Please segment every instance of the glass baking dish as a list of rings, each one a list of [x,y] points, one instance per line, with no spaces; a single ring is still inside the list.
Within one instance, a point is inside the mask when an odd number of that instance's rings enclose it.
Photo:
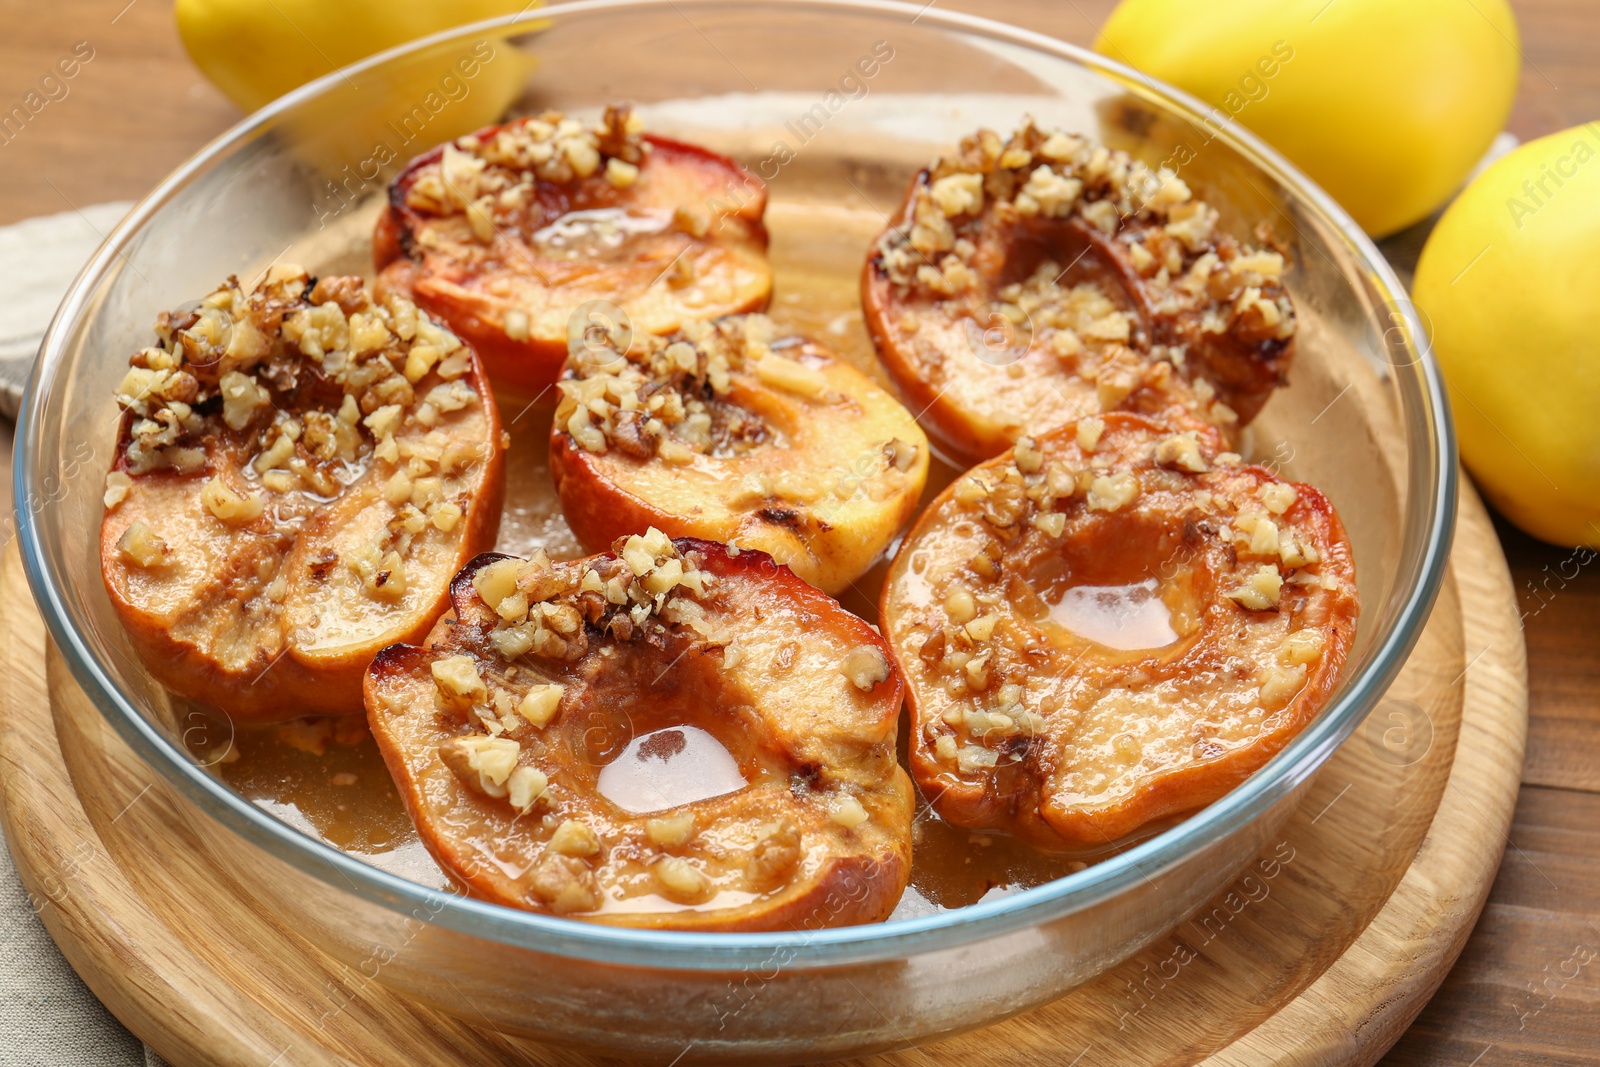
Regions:
[[[15,485],[22,554],[39,607],[74,676],[120,734],[181,795],[217,862],[266,910],[363,974],[418,1000],[490,1025],[613,1052],[745,1063],[811,1060],[904,1046],[995,1021],[1053,998],[1168,932],[1238,874],[1293,810],[1316,770],[1374,707],[1417,639],[1440,584],[1455,511],[1455,451],[1441,386],[1414,309],[1373,245],[1325,194],[1227,116],[1093,53],[983,19],[899,3],[589,0],[433,36],[315,81],[245,120],[175,172],[133,210],[74,283],[46,336],[18,428]],[[1241,234],[1263,219],[1290,248],[1289,286],[1302,321],[1293,379],[1251,428],[1250,456],[1323,489],[1339,509],[1354,544],[1364,609],[1344,685],[1319,717],[1260,772],[1212,806],[1082,870],[1033,888],[871,926],[764,934],[697,934],[616,928],[509,910],[383,869],[321,841],[238,795],[184,740],[174,705],[129,652],[97,571],[102,483],[115,433],[114,387],[157,312],[193,300],[232,272],[249,281],[276,259],[371,274],[370,232],[389,177],[412,155],[480,124],[492,80],[513,69],[521,112],[555,108],[589,117],[611,102],[631,100],[654,130],[734,155],[770,183],[777,316],[815,327],[841,321],[840,347],[866,343],[850,313],[865,245],[920,164],[978,126],[1008,129],[1026,113],[1175,168]]]

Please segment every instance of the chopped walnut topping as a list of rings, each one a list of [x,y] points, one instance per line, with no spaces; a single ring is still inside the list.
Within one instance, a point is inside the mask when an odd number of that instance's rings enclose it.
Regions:
[[[1262,316],[1258,325],[1281,337],[1293,332],[1292,311],[1282,296],[1264,299],[1261,287],[1276,280],[1283,270],[1282,256],[1214,241],[1217,211],[1193,198],[1189,187],[1170,170],[1153,171],[1141,162],[1083,137],[1040,129],[1029,119],[1005,141],[988,129],[964,139],[957,153],[934,160],[915,195],[910,232],[892,230],[881,237],[877,253],[895,281],[908,286],[928,283],[949,272],[945,260],[961,264],[977,246],[972,230],[981,215],[991,212],[1010,217],[1080,218],[1106,235],[1117,234],[1126,219],[1147,223],[1135,237],[1152,275],[1165,271],[1163,282],[1189,297],[1180,282],[1192,288],[1220,290],[1207,297],[1240,305],[1230,314]],[[1199,275],[1192,274],[1196,264],[1208,254],[1212,257]],[[1259,299],[1272,310],[1255,307]]]
[[[398,294],[375,300],[357,278],[333,277],[314,282],[303,268],[275,265],[257,290],[246,294],[235,278],[203,299],[195,310],[163,314],[156,325],[159,344],[134,354],[116,397],[128,418],[124,468],[107,477],[106,508],[120,505],[135,477],[158,469],[196,475],[207,470],[209,442],[223,436],[243,445],[242,485],[212,476],[198,496],[209,514],[232,526],[250,525],[281,498],[301,491],[326,498],[339,496],[366,462],[391,466],[383,476],[387,503],[410,504],[367,548],[349,558],[372,596],[394,601],[406,589],[403,563],[412,540],[430,524],[448,533],[462,517],[461,503],[446,497],[439,477],[484,459],[481,449],[448,441],[443,432],[398,442],[395,435],[410,425],[426,430],[479,399],[465,377],[471,364],[463,343]],[[276,519],[291,530],[305,519],[304,501],[293,501]]]
[[[1033,438],[1024,436],[1019,439],[1013,449],[1013,459],[1019,472],[1026,474],[1037,474],[1043,463],[1043,455],[1038,449],[1036,443]]]
[[[948,175],[933,182],[929,188],[929,194],[947,217],[965,214],[975,214],[982,209],[983,201],[983,176],[976,173],[957,173]]]
[[[1076,429],[1076,439],[1079,449],[1085,453],[1093,453],[1098,445],[1099,440],[1105,429],[1105,424],[1103,420],[1095,417],[1090,417],[1079,420]]]
[[[975,600],[969,591],[960,587],[955,587],[946,597],[944,603],[945,610],[951,622],[957,625],[964,625],[975,618],[977,612]]]
[[[751,886],[759,890],[770,890],[788,882],[800,865],[802,840],[798,832],[787,820],[768,825],[746,864],[745,875]]]
[[[517,591],[517,579],[522,567],[522,561],[507,558],[495,561],[480,568],[473,577],[472,584],[484,601],[495,607]],[[526,614],[526,605],[525,601],[521,614]]]
[[[841,793],[833,798],[830,807],[830,821],[847,829],[854,829],[869,820],[869,813],[856,797],[847,793]]]
[[[667,855],[659,858],[651,864],[651,870],[664,895],[684,903],[695,903],[705,899],[711,887],[710,879],[701,870],[688,860],[675,856]]]
[[[444,145],[438,161],[420,167],[405,192],[406,206],[437,215],[466,214],[477,239],[490,244],[500,223],[498,212],[511,213],[534,195],[534,181],[565,184],[598,176],[615,188],[626,188],[635,182],[650,145],[641,138],[642,124],[627,108],[607,108],[599,124],[590,126],[552,110],[538,117],[504,124],[489,135],[474,134]]]
[[[604,453],[613,448],[642,461],[657,456],[667,462],[681,465],[692,463],[696,455],[737,455],[776,440],[774,432],[761,418],[728,402],[732,371],[749,369],[769,385],[813,399],[827,394],[826,379],[814,369],[772,350],[773,324],[764,315],[729,316],[710,323],[690,323],[669,337],[635,336],[625,352],[600,345],[571,360],[559,388],[567,399],[558,410],[557,421],[586,452]]]
[[[375,545],[368,544],[353,552],[348,561],[349,565],[361,579],[365,590],[371,596],[394,600],[403,598],[409,587],[404,562],[399,552],[394,550],[384,552]]]
[[[1321,657],[1324,641],[1321,631],[1309,628],[1294,632],[1286,637],[1278,653],[1280,660],[1291,665],[1309,664],[1317,661]]]
[[[548,796],[548,777],[544,772],[530,766],[520,766],[510,774],[506,782],[507,798],[514,809],[521,813],[529,812]]]
[[[1031,525],[1052,538],[1059,538],[1065,533],[1066,515],[1060,511],[1034,515],[1030,520]]]
[[[431,673],[441,694],[454,702],[464,702],[468,704],[479,704],[487,700],[488,690],[473,659],[465,655],[456,655],[435,660],[431,665]]]
[[[201,499],[208,511],[219,520],[230,525],[244,525],[253,521],[261,515],[264,509],[263,499],[257,494],[243,496],[218,478],[212,478],[201,491]]]
[[[132,479],[128,474],[122,471],[111,471],[106,478],[106,487],[103,498],[104,507],[109,511],[116,508],[126,497],[133,484]]]
[[[558,915],[595,910],[600,906],[602,897],[594,872],[583,859],[549,851],[534,870],[531,885],[532,893]]]
[[[270,394],[250,376],[236,371],[229,371],[221,376],[218,383],[219,392],[223,398],[223,420],[230,429],[243,430],[262,409],[270,405]]]
[[[868,692],[890,677],[890,669],[887,659],[881,649],[873,645],[860,645],[847,653],[841,665],[841,672],[856,689]]]
[[[471,733],[450,738],[438,748],[440,759],[468,788],[488,798],[507,801],[517,813],[526,814],[548,798],[549,778],[544,772],[532,766],[520,764],[521,746],[516,740],[494,734]]]
[[[755,361],[755,371],[757,378],[765,384],[810,399],[820,398],[828,392],[828,380],[817,371],[793,360],[768,351]]]
[[[587,823],[574,819],[566,819],[557,828],[548,845],[551,850],[566,855],[578,857],[591,857],[597,855],[601,849],[601,844],[593,829]]]
[[[1132,503],[1139,496],[1140,488],[1138,479],[1132,472],[1120,471],[1113,474],[1097,476],[1092,480],[1087,497],[1088,506],[1093,510],[1116,511]]]
[[[1271,482],[1262,486],[1258,494],[1264,506],[1274,515],[1282,515],[1295,503],[1298,494],[1293,485],[1285,482]]]
[[[1154,452],[1155,462],[1159,465],[1174,468],[1192,473],[1204,473],[1209,469],[1201,454],[1196,433],[1192,431],[1186,433],[1170,435],[1157,443]]]
[[[1031,173],[1014,201],[1018,213],[1024,215],[1040,215],[1052,218],[1062,218],[1071,212],[1084,188],[1083,182],[1075,178],[1064,177],[1046,164],[1040,164]]]
[[[558,684],[540,684],[532,687],[517,705],[516,711],[534,727],[543,729],[556,717],[565,688]]]
[[[903,473],[909,471],[916,461],[919,447],[896,438],[886,443],[884,447],[885,455],[894,469]]]
[[[989,640],[993,633],[999,620],[997,615],[990,614],[978,616],[967,623],[964,628],[967,635],[975,642],[979,643]]]
[[[692,814],[686,812],[675,815],[655,817],[648,820],[646,824],[646,834],[651,843],[658,848],[679,848],[693,840],[695,833],[695,820]]]
[[[1263,564],[1237,588],[1229,591],[1226,595],[1244,608],[1254,611],[1263,611],[1278,607],[1283,580],[1282,576],[1275,564]]]
[[[165,541],[158,537],[146,523],[136,520],[127,529],[118,541],[118,549],[128,559],[136,565],[143,568],[152,568],[165,562],[171,553],[170,547]]]
[[[993,769],[998,763],[998,752],[978,745],[961,745],[955,754],[955,762],[962,773],[969,774],[982,770]]]
[[[1320,562],[1320,555],[1309,541],[1298,538],[1288,529],[1280,530],[1278,549],[1279,558],[1286,567],[1299,568],[1310,566]]]
[[[489,639],[500,655],[512,660],[529,653],[558,660],[576,660],[584,654],[592,634],[601,633],[622,641],[635,639],[662,625],[681,625],[712,645],[727,646],[729,637],[711,627],[698,599],[706,595],[712,580],[662,532],[654,528],[618,541],[615,559],[599,559],[582,568],[552,563],[542,551],[529,560],[501,559],[481,567],[472,580],[477,593],[500,617]],[[531,690],[533,724],[551,700],[553,716],[561,696],[559,685]]]
[[[629,163],[619,158],[613,157],[606,161],[605,176],[607,181],[614,187],[621,189],[631,187],[638,178],[639,170],[635,164]]]
[[[1242,531],[1248,521],[1250,527],[1248,549],[1251,554],[1270,556],[1278,555],[1280,551],[1280,531],[1276,523],[1264,515],[1247,513],[1243,513],[1236,520]]]
[[[1275,706],[1285,702],[1303,687],[1308,675],[1308,667],[1304,664],[1296,664],[1288,666],[1270,664],[1261,672],[1259,698],[1264,705]]]
[[[439,753],[442,760],[466,785],[482,795],[497,799],[508,797],[507,782],[517,768],[520,749],[519,743],[512,739],[481,734],[467,734],[451,738],[440,746]]]
[[[952,318],[969,313],[969,297],[985,297],[983,256],[992,256],[994,234],[1036,226],[1032,219],[1071,220],[1118,247],[1148,299],[1143,312],[1133,313],[1112,301],[1115,289],[1093,280],[1061,285],[1071,263],[1042,261],[1032,276],[997,290],[999,311],[1014,322],[1030,324],[1030,349],[1059,356],[1066,372],[1096,383],[1101,409],[1116,410],[1138,387],[1167,388],[1163,373],[1182,369],[1194,336],[1170,347],[1137,326],[1142,318],[1195,321],[1199,334],[1227,335],[1247,345],[1283,344],[1296,332],[1295,312],[1281,281],[1285,266],[1281,253],[1252,248],[1219,230],[1219,214],[1169,169],[1158,170],[1089,138],[1039,127],[1029,118],[1007,138],[985,128],[964,139],[957,151],[932,161],[913,187],[905,209],[905,224],[888,227],[874,245],[873,264],[903,298],[922,293],[936,304],[955,300]],[[1213,394],[1201,397],[1197,379],[1190,382],[1208,419],[1222,426],[1238,419],[1235,412]],[[918,316],[902,315],[914,328]]]

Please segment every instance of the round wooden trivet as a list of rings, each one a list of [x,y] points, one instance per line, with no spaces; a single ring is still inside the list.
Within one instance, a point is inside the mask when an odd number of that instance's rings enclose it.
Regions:
[[[1423,638],[1388,697],[1326,767],[1274,845],[1214,904],[1131,960],[1050,1005],[989,1028],[866,1061],[876,1066],[957,1063],[967,1067],[1027,1063],[1080,1067],[1132,1064],[1371,1064],[1395,1041],[1440,983],[1467,938],[1495,876],[1517,794],[1526,728],[1525,651],[1508,571],[1486,514],[1470,488],[1465,488],[1449,578]],[[351,971],[250,905],[208,861],[197,821],[110,730],[69,677],[31,603],[14,547],[0,566],[0,761],[5,834],[42,918],[73,966],[122,1021],[175,1065],[398,1064],[592,1064],[593,1059],[412,1004]]]

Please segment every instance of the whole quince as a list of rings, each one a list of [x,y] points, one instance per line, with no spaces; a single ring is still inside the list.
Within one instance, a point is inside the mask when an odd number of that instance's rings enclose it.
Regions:
[[[1414,299],[1431,327],[1434,348],[1447,382],[1463,459],[1487,498],[1506,516],[1535,537],[1562,544],[1600,546],[1600,301],[1600,122],[1530,141],[1492,165],[1451,204],[1428,239],[1415,274]]]
[[[180,36],[193,62],[226,96],[245,111],[253,111],[306,82],[384,50],[451,27],[529,9],[528,0],[460,0],[447,4],[415,0],[175,0],[175,14]]]
[[[498,121],[525,89],[534,58],[506,36],[535,28],[526,23],[408,52],[402,57],[361,72],[344,68],[380,51],[471,21],[525,11],[530,0],[467,0],[447,5],[417,0],[176,0],[175,9],[180,35],[197,67],[240,107],[252,111],[305,83],[336,71],[340,73],[323,92],[286,112],[274,130],[312,174],[310,208],[320,229],[352,203],[375,192],[405,160],[429,147]]]
[[[1426,217],[1456,192],[1506,122],[1521,69],[1517,26],[1506,0],[1233,0],[1124,0],[1106,23],[1095,46],[1097,51],[1186,90],[1215,107],[1208,121],[1217,126],[1236,120],[1272,144],[1328,191],[1374,237],[1392,233]]]

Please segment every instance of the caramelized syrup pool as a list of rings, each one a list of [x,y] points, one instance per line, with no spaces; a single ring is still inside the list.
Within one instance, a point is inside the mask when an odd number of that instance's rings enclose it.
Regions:
[[[436,888],[448,881],[416,834],[363,718],[302,720],[279,726],[234,728],[198,709],[183,707],[184,737],[196,758],[250,801],[303,832],[387,871]],[[816,338],[887,387],[863,324],[858,295],[860,265],[883,220],[874,210],[774,200],[767,215],[775,280],[771,315],[781,327]],[[919,796],[914,826],[912,882],[890,921],[963,906],[1037,885],[1077,870],[1105,855],[1051,855],[999,835],[973,833],[945,824]],[[731,792],[744,784],[731,757],[714,736],[686,725],[632,738],[602,775],[601,788],[619,806],[639,813]],[[501,417],[512,437],[499,551],[525,556],[541,546],[554,558],[574,558],[584,554],[561,515],[549,472],[548,441],[554,400],[499,395]],[[1155,647],[1175,639],[1160,599],[1142,586],[1081,588],[1051,611],[1061,625],[1113,647]],[[888,566],[884,559],[840,599],[847,609],[876,623],[876,598]],[[923,503],[927,503],[960,472],[935,457]],[[562,240],[626,237],[600,224],[594,234],[560,234]],[[902,764],[908,727],[903,716],[900,729]]]
[[[531,239],[541,253],[549,257],[575,260],[613,257],[631,238],[662,233],[671,226],[672,217],[664,213],[634,213],[618,208],[602,208],[570,212],[531,235]]]
[[[1132,651],[1160,648],[1175,642],[1179,636],[1171,624],[1171,613],[1161,598],[1158,579],[1152,578],[1137,583],[1105,586],[1082,585],[1064,590],[1059,600],[1049,606],[1049,617],[1052,622],[1096,643],[1122,651]]]
[[[646,814],[735,792],[748,785],[731,753],[710,733],[692,725],[655,730],[631,739],[619,754],[599,771],[597,789],[609,801],[631,814]]]

